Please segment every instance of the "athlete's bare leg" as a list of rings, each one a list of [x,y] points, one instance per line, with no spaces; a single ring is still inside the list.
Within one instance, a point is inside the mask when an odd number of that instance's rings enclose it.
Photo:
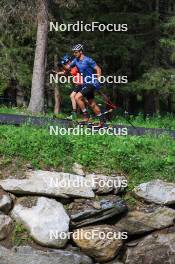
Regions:
[[[99,107],[96,103],[94,99],[90,99],[89,98],[88,103],[95,114],[97,116],[101,114],[101,111]]]
[[[89,99],[88,102],[94,113],[95,113],[96,117],[98,117],[100,121],[100,124],[98,125],[103,126],[105,122],[105,119],[102,113],[101,112],[100,108],[99,107],[96,103],[94,99]]]
[[[75,97],[75,100],[78,105],[80,108],[82,112],[84,117],[84,121],[86,122],[90,119],[89,118],[86,107],[84,100],[84,98],[81,92],[78,92]]]
[[[85,105],[84,98],[81,92],[78,92],[75,96],[75,100],[78,105],[80,108],[82,112],[84,112],[82,111],[86,108]]]
[[[77,103],[76,102],[75,97],[77,93],[73,91],[70,95],[71,100],[72,104],[72,107],[73,111],[76,111],[77,107]]]

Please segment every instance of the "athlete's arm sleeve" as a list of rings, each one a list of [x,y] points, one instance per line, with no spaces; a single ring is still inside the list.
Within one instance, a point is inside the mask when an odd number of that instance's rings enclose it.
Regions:
[[[97,65],[97,63],[91,58],[89,58],[88,61],[89,66],[94,69]]]
[[[74,58],[70,64],[69,63],[69,68],[74,68],[72,67],[76,66],[76,62]]]

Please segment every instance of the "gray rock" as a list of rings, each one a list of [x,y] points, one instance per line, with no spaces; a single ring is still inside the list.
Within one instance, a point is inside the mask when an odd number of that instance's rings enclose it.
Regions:
[[[18,222],[24,225],[26,229],[30,232],[30,234],[35,241],[41,245],[50,247],[61,248],[65,246],[69,237],[67,236],[69,229],[69,218],[67,214],[64,209],[63,205],[55,200],[43,197],[39,197],[41,198],[36,198],[29,202],[29,198],[22,199],[18,204],[16,204],[11,214],[14,219]]]
[[[81,253],[77,252],[66,251],[60,250],[49,250],[45,252],[40,250],[36,250],[30,247],[15,247],[12,249],[8,249],[1,246],[0,247],[0,263],[3,264],[25,264],[23,263],[30,264],[81,264],[92,264],[92,260],[87,256]]]
[[[27,169],[29,169],[33,170],[34,168],[35,167],[31,164],[30,163],[26,164]]]
[[[97,194],[106,194],[112,192],[116,194],[124,190],[125,187],[127,187],[127,179],[123,176],[107,176],[99,174],[88,174],[90,175],[86,175],[86,179],[90,182],[92,183],[93,189]]]
[[[127,211],[127,206],[126,204],[121,198],[114,195],[110,195],[105,197],[99,198],[99,201],[83,199],[77,200],[70,204],[68,209],[68,213],[71,219],[71,225],[76,228],[94,223],[105,220],[118,215]]]
[[[175,204],[175,183],[171,183],[165,182],[161,180],[156,180],[141,184],[134,189],[134,191],[135,195],[139,197],[144,199],[145,201],[165,205]]]
[[[2,240],[6,238],[12,230],[13,226],[13,222],[11,218],[9,216],[2,214],[0,214],[0,240]]]
[[[145,208],[141,208],[138,210],[131,211],[123,218],[119,221],[117,222],[115,226],[119,229],[125,231],[127,231],[129,235],[141,234],[158,229],[162,229],[170,226],[174,224],[175,216],[175,210],[165,207],[149,207]]]
[[[12,200],[8,193],[7,194],[4,190],[0,189],[0,211],[4,212],[4,213],[8,214],[12,207]]]
[[[74,173],[78,175],[85,176],[85,174],[83,170],[83,166],[77,163],[74,163],[72,169]]]
[[[174,228],[171,228],[167,230],[157,231],[147,236],[140,240],[133,242],[129,243],[124,257],[125,261],[124,263],[127,264],[156,264],[175,263],[175,232]]]
[[[12,179],[0,180],[0,184],[4,190],[8,191],[15,194],[26,194],[39,195],[55,197],[62,197],[66,198],[73,197],[79,197],[90,198],[94,197],[94,193],[92,189],[87,182],[84,177],[77,175],[59,172],[55,172],[45,171],[37,170],[39,171],[29,171],[26,175],[26,179]]]

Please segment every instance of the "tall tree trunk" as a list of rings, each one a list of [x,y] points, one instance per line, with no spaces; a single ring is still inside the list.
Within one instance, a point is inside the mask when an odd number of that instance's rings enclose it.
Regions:
[[[27,105],[25,99],[23,90],[21,86],[17,83],[16,88],[16,103],[18,107],[26,107]]]
[[[169,113],[172,113],[172,94],[170,94],[168,95],[167,104],[167,109]]]
[[[61,101],[60,92],[59,82],[58,84],[54,84],[54,101],[55,99],[54,108],[54,114],[58,114],[60,111],[60,105]],[[54,57],[54,66],[56,70],[57,66],[58,58],[56,54]]]
[[[59,87],[56,87],[55,85],[54,94],[55,99],[54,110],[54,114],[58,114],[60,111],[60,102],[61,104],[60,96]]]
[[[160,97],[158,92],[156,90],[154,93],[155,108],[155,113],[158,114],[160,113]]]
[[[148,116],[152,116],[155,112],[155,104],[154,95],[153,91],[151,91],[145,90],[143,94],[144,95],[143,99],[144,107],[144,117]]]
[[[159,12],[159,0],[156,0],[155,5],[155,9],[158,14]]]
[[[35,55],[33,73],[32,81],[31,96],[29,105],[28,109],[33,113],[42,112],[44,111],[44,93],[45,75],[46,65],[47,51],[48,29],[48,0],[37,0],[38,2],[38,14],[37,18],[38,22],[37,33],[37,37]]]

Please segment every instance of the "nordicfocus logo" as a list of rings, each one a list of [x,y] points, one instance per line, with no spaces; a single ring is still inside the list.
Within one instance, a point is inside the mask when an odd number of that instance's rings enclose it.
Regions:
[[[92,74],[91,76],[85,76],[84,79],[82,74],[81,72],[82,80],[87,84],[95,83],[97,81],[101,84],[107,83],[112,84],[112,83],[119,84],[127,84],[128,82],[128,77],[126,76],[118,76],[114,75],[104,76],[103,75],[98,77],[98,79],[96,74]],[[79,79],[77,79],[77,76],[68,76],[56,74],[50,74],[50,83],[61,83],[63,84],[68,83],[72,83],[72,82],[76,84],[78,81],[79,83]]]
[[[99,186],[99,188],[125,188],[128,186],[128,182],[127,179],[119,177],[117,177],[114,179],[108,178],[110,179],[104,180],[105,179],[100,179],[94,176],[92,179],[79,178],[75,179],[70,179],[72,178],[66,179],[57,179],[51,178],[49,182],[45,181],[46,185],[50,188],[73,188],[96,188],[96,186]]]
[[[70,32],[71,31],[80,32],[84,31],[91,32],[97,31],[97,30],[101,32],[107,31],[112,32],[124,32],[128,31],[128,24],[114,24],[110,23],[108,24],[104,24],[99,22],[95,22],[95,21],[89,23],[85,23],[82,21],[78,21],[74,23],[70,23],[64,24],[66,23],[59,24],[59,22],[50,22],[50,31],[64,32],[66,31]]]
[[[85,231],[85,232],[80,229],[74,232],[61,232],[56,230],[50,230],[49,234],[49,238],[52,239],[62,239],[62,240],[74,238],[73,239],[83,240],[81,239],[92,240],[97,239],[97,238],[101,240],[116,240],[127,239],[128,237],[128,236],[127,232],[102,232],[104,231],[99,232],[99,230],[94,229],[90,231]]]
[[[68,135],[68,136],[72,135],[77,136],[84,135],[88,136],[97,135],[97,134],[101,136],[103,135],[116,136],[127,136],[128,134],[128,129],[125,127],[119,127],[121,128],[114,127],[110,127],[106,128],[104,127],[98,128],[100,127],[92,126],[91,128],[85,127],[81,125],[76,126],[78,127],[70,127],[66,128],[57,126],[50,126],[50,130],[49,131],[50,135],[54,135],[58,136],[59,135],[63,136]]]

